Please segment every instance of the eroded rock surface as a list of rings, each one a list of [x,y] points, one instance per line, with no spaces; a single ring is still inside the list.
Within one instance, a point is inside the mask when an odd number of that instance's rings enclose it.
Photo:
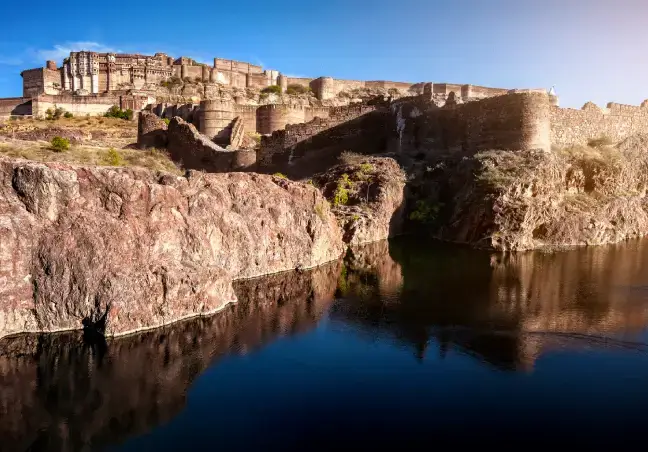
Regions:
[[[212,312],[235,300],[230,281],[301,267],[307,268],[338,258],[344,249],[340,230],[323,197],[314,187],[274,177],[249,173],[206,174],[190,172],[184,177],[126,168],[87,168],[0,159],[0,336],[26,331],[49,331],[79,328],[84,317],[96,321],[107,313],[109,335],[162,325],[185,317]]]
[[[356,161],[335,166],[326,172],[313,176],[313,181],[333,206],[333,210],[344,232],[344,242],[354,245],[385,239],[401,233],[404,219],[404,198],[405,174],[397,162],[390,157],[366,157],[358,156]]]

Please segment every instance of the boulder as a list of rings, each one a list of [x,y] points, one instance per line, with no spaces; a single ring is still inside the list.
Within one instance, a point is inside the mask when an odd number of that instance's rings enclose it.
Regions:
[[[84,319],[95,322],[106,317],[108,334],[119,334],[162,325],[186,317],[213,312],[236,300],[231,281],[292,269],[312,267],[338,258],[344,249],[340,230],[324,198],[314,187],[271,176],[248,173],[207,174],[189,171],[185,177],[154,173],[145,169],[85,167],[17,161],[3,158],[0,162],[0,336],[29,331],[51,331],[80,328]]]
[[[404,199],[405,173],[394,159],[387,157],[368,157],[356,156],[354,162],[337,165],[326,172],[313,176],[313,182],[332,205],[332,209],[344,232],[343,242],[354,245],[382,240],[402,233],[404,219]]]

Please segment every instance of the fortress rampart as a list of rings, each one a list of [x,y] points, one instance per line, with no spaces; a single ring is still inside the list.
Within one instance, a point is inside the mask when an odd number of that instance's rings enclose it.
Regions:
[[[578,144],[585,145],[589,140],[603,137],[607,137],[616,142],[620,141],[629,136],[639,133],[648,133],[648,101],[644,101],[641,106],[636,106],[613,103],[608,103],[606,108],[601,108],[590,102],[586,103],[580,110],[574,109],[552,107],[550,111],[551,119],[551,142],[558,146],[565,146]]]

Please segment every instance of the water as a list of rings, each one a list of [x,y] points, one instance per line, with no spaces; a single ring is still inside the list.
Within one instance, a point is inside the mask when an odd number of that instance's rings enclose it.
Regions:
[[[305,450],[353,447],[360,449],[438,447],[449,443],[523,447],[564,445],[571,442],[579,446],[622,445],[643,433],[648,397],[648,240],[551,254],[539,252],[501,255],[409,239],[373,244],[349,254],[344,260],[309,272],[294,272],[238,283],[239,303],[212,317],[184,322],[143,334],[110,340],[105,348],[84,344],[78,333],[19,337],[0,341],[0,450],[106,450],[113,451],[222,450]]]

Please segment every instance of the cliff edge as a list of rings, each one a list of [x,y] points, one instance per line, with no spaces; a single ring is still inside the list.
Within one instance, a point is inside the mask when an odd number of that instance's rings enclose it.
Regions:
[[[616,144],[593,140],[589,146],[554,147],[551,151],[532,150],[520,151],[489,151],[470,156],[438,156],[437,161],[429,161],[419,169],[417,176],[409,186],[409,218],[416,227],[425,229],[440,239],[504,251],[608,244],[645,236],[648,232],[648,204],[646,200],[648,179],[648,136],[636,135]]]
[[[313,267],[339,257],[344,249],[341,232],[325,198],[313,187],[271,176],[248,173],[207,174],[189,171],[186,177],[131,168],[80,167],[53,163],[47,164],[0,158],[0,336],[29,331],[51,331],[80,328],[84,319],[94,322],[107,318],[107,334],[120,334],[163,325],[181,318],[213,312],[236,299],[231,284],[233,280],[298,268]]]

